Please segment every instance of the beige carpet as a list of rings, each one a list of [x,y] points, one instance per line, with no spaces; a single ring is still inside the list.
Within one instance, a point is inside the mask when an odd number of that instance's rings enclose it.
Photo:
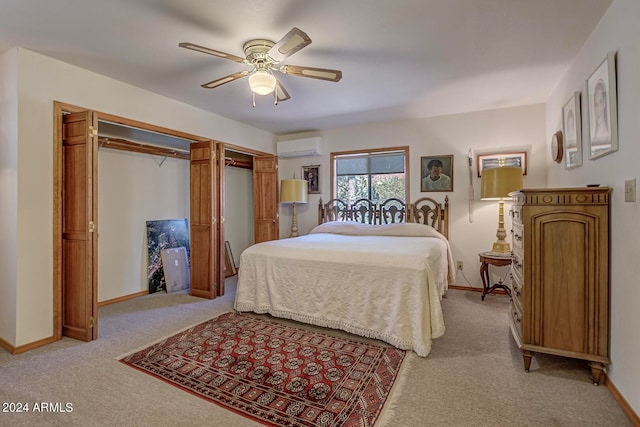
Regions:
[[[394,415],[389,425],[407,427],[438,426],[626,426],[631,424],[605,386],[592,386],[586,362],[536,354],[530,374],[523,371],[521,354],[510,336],[507,317],[508,296],[490,294],[483,303],[479,293],[451,290],[443,301],[446,329],[445,335],[434,341],[432,353],[425,359],[410,354],[408,377],[396,391]],[[235,285],[233,280],[228,280],[226,297],[211,301],[192,297],[185,294],[155,294],[100,308],[99,339],[90,343],[64,339],[51,345],[13,356],[0,349],[0,402],[48,403],[72,404],[73,412],[12,414],[0,412],[0,426],[256,426],[253,422],[118,362],[116,358],[190,326],[232,309]]]

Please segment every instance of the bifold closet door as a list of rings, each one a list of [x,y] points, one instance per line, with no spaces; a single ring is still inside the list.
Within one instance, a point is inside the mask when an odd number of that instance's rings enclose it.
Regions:
[[[222,267],[220,262],[222,250],[219,243],[221,227],[220,185],[216,143],[212,141],[204,141],[191,144],[190,155],[190,283],[191,295],[206,298],[215,298],[224,290],[222,280]]]
[[[62,163],[63,167],[62,182],[62,301],[62,335],[85,341],[96,339],[98,335],[97,320],[97,199],[97,117],[94,112],[84,111],[64,115],[62,119]]]
[[[279,239],[279,202],[278,179],[278,165],[276,156],[258,156],[253,158],[253,165],[254,217],[254,233],[255,243]]]

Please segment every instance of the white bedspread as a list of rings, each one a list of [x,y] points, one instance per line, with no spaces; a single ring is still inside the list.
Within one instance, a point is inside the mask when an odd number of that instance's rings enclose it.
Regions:
[[[439,300],[453,270],[449,264],[450,252],[447,240],[439,237],[423,237],[402,235],[409,227],[367,226],[356,225],[336,226],[328,222],[316,228],[311,234],[302,237],[259,243],[245,250],[241,255],[235,307],[238,311],[252,311],[342,330],[363,336],[382,340],[402,349],[414,350],[419,356],[427,356],[431,348],[431,340],[444,334],[444,323]],[[383,232],[391,235],[371,235],[372,227],[387,227]],[[427,226],[415,224],[393,224],[415,226],[422,233]],[[356,232],[361,235],[339,234],[335,233]],[[355,226],[356,231],[344,231],[351,226]]]

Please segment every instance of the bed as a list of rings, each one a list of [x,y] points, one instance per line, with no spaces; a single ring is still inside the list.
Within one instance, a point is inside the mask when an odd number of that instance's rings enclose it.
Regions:
[[[427,356],[431,349],[432,340],[444,334],[444,325],[440,301],[455,273],[449,244],[447,240],[448,200],[442,205],[429,198],[423,198],[408,206],[396,198],[377,204],[363,198],[350,204],[336,198],[318,207],[319,224],[308,235],[256,244],[241,253],[235,304],[235,310],[270,314],[274,316],[341,330],[362,336],[382,340],[400,349],[411,350],[421,356]]]

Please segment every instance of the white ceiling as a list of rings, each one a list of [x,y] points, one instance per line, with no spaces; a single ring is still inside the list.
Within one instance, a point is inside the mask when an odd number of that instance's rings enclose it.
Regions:
[[[0,0],[0,54],[17,45],[279,135],[384,120],[433,116],[545,102],[612,0],[182,0]],[[177,47],[179,42],[187,41],[243,57],[242,46],[248,39],[263,38],[277,41],[295,25],[307,33],[314,42],[282,63],[343,70],[343,79],[337,83],[277,74],[292,99],[274,106],[272,96],[259,97],[254,109],[246,77],[214,89],[202,89],[200,85],[249,66]]]

